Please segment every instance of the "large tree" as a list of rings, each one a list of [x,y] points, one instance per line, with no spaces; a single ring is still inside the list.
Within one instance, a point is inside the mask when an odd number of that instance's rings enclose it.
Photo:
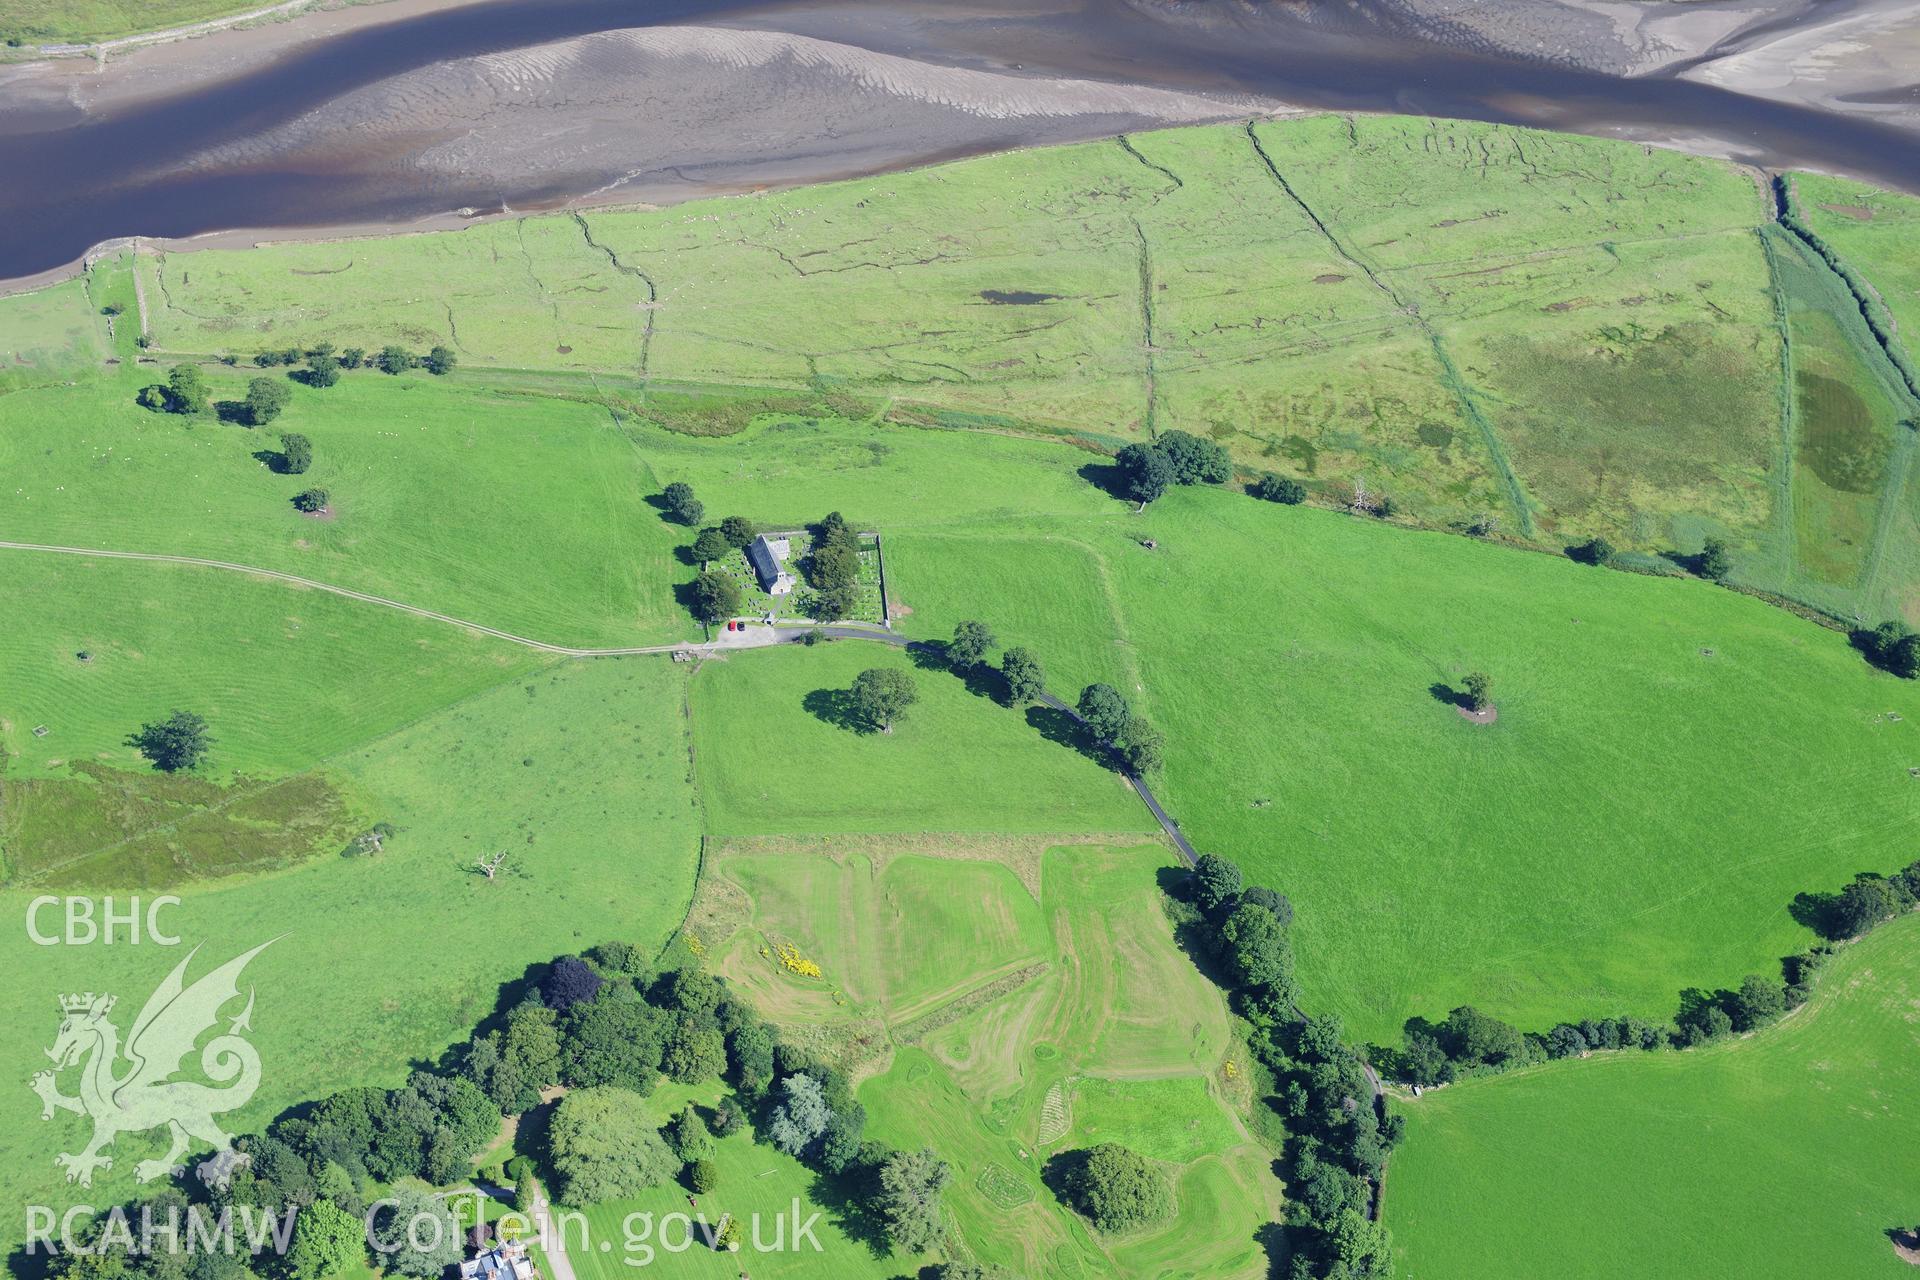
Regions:
[[[881,1220],[891,1245],[908,1253],[923,1253],[939,1241],[944,1231],[943,1193],[953,1177],[950,1167],[927,1146],[913,1152],[895,1152],[882,1163],[878,1172],[879,1193],[877,1203]]]
[[[956,625],[953,639],[947,649],[947,656],[952,665],[963,670],[973,668],[983,663],[987,653],[997,641],[990,628],[982,621],[966,620]]]
[[[207,722],[197,714],[175,709],[166,719],[145,724],[129,740],[155,768],[168,773],[194,769],[203,762],[214,740],[209,733]]]
[[[661,1067],[667,1024],[666,1016],[628,990],[602,994],[598,999],[570,1007],[561,1020],[561,1081],[571,1086],[616,1085],[644,1094],[652,1091]]]
[[[1120,473],[1120,487],[1124,496],[1135,502],[1142,508],[1162,495],[1174,481],[1173,466],[1165,453],[1150,445],[1137,443],[1123,447],[1114,459]]]
[[[663,490],[662,501],[674,519],[685,525],[691,526],[699,523],[704,514],[704,505],[697,499],[693,487],[685,482],[677,481],[668,484]]]
[[[1171,1216],[1174,1206],[1172,1189],[1156,1165],[1139,1154],[1116,1143],[1103,1143],[1067,1161],[1063,1179],[1065,1196],[1069,1204],[1104,1231],[1121,1231],[1155,1222]]]
[[[631,1091],[613,1087],[593,1087],[569,1092],[556,1106],[549,1129],[548,1144],[558,1199],[571,1206],[580,1207],[631,1197],[672,1177],[680,1163],[661,1137],[649,1115],[645,1100]]]
[[[285,1271],[290,1280],[329,1280],[363,1267],[365,1256],[363,1224],[359,1218],[327,1200],[319,1200],[300,1209],[297,1214],[291,1243],[285,1258]]]
[[[540,993],[543,1003],[557,1012],[564,1012],[575,1004],[592,1000],[600,993],[605,981],[589,964],[578,956],[564,954],[553,961],[540,983]]]
[[[1085,687],[1078,701],[1078,711],[1091,730],[1101,741],[1111,743],[1119,741],[1124,731],[1131,711],[1123,695],[1112,686],[1104,683],[1096,683]]]
[[[720,531],[731,545],[737,548],[743,548],[756,537],[756,529],[753,523],[743,516],[734,515],[723,518],[719,526]]]
[[[1007,697],[1016,707],[1040,700],[1040,695],[1047,691],[1047,673],[1041,669],[1039,656],[1024,645],[1015,645],[1000,656],[1000,673],[1007,678]]]
[[[436,1280],[463,1259],[463,1234],[448,1202],[423,1189],[403,1186],[392,1189],[382,1197],[391,1204],[374,1217],[372,1237],[379,1244],[399,1246],[394,1252],[382,1255],[382,1267],[389,1272],[422,1280]]]
[[[851,585],[858,579],[859,559],[856,551],[850,546],[841,544],[816,545],[808,555],[806,566],[809,584],[823,590]]]
[[[421,363],[434,375],[444,375],[451,372],[457,364],[457,355],[453,350],[443,345],[435,345]]]
[[[710,1158],[715,1150],[712,1135],[690,1102],[664,1126],[662,1133],[669,1146],[682,1161],[689,1164]]]
[[[1195,905],[1209,915],[1231,902],[1240,894],[1244,882],[1242,872],[1235,863],[1216,854],[1207,853],[1199,856],[1191,874],[1192,892]]]
[[[1161,435],[1156,447],[1166,455],[1175,483],[1185,485],[1200,483],[1223,483],[1232,478],[1232,465],[1226,450],[1216,443],[1179,430],[1169,430]]]
[[[1142,716],[1130,713],[1123,725],[1121,737],[1121,755],[1129,771],[1136,776],[1158,771],[1163,761],[1164,735]]]
[[[1293,958],[1286,930],[1269,910],[1259,905],[1243,902],[1228,915],[1220,927],[1222,957],[1239,987],[1273,987],[1284,992],[1291,990],[1293,978]]]
[[[742,598],[739,587],[732,577],[715,571],[706,571],[697,576],[691,587],[693,614],[698,621],[710,624],[722,622],[740,611]]]
[[[279,416],[291,399],[291,392],[287,383],[281,379],[266,377],[256,377],[250,380],[244,404],[247,421],[251,426],[264,426]]]
[[[199,369],[191,365],[179,365],[170,370],[168,378],[168,407],[173,412],[181,414],[197,414],[206,412],[209,406],[209,393]]]
[[[1701,576],[1717,581],[1724,579],[1732,569],[1732,562],[1727,545],[1722,539],[1708,537],[1703,545],[1703,549],[1696,561],[1696,567]]]
[[[852,705],[860,716],[883,733],[891,733],[894,724],[917,699],[917,689],[910,675],[897,668],[871,668],[861,672],[854,680],[851,692]]]
[[[703,564],[707,564],[724,559],[736,549],[717,528],[709,527],[700,531],[692,545],[692,553],[695,559]]]
[[[776,1088],[781,1100],[770,1113],[767,1136],[775,1146],[790,1155],[800,1156],[825,1132],[832,1116],[819,1084],[811,1075],[796,1074],[784,1077]]]
[[[281,436],[280,469],[287,474],[303,474],[310,468],[313,458],[313,450],[310,440],[305,435],[297,433],[285,433]]]

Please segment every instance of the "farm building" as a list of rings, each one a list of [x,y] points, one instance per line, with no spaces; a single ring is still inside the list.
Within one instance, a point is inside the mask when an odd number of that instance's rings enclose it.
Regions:
[[[538,1273],[523,1244],[509,1241],[477,1254],[474,1258],[460,1263],[460,1280],[534,1280]]]
[[[748,557],[762,588],[770,595],[778,596],[788,594],[794,589],[794,577],[786,571],[785,563],[791,552],[790,540],[785,538],[772,538],[761,534],[748,547]]]

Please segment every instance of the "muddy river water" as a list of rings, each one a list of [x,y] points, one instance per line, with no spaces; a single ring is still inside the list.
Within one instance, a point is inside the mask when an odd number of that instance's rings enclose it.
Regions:
[[[402,224],[440,213],[550,207],[610,188],[628,199],[660,199],[873,171],[959,154],[1281,106],[1466,117],[1678,143],[1775,167],[1811,166],[1920,190],[1920,135],[1876,117],[1759,98],[1663,71],[1604,66],[1605,58],[1518,56],[1456,25],[1410,18],[1407,0],[1251,4],[1130,0],[843,0],[822,4],[724,4],[709,0],[500,0],[457,7],[407,10],[237,60],[207,53],[236,32],[175,46],[206,67],[124,92],[89,94],[75,71],[59,93],[29,78],[0,82],[0,280],[68,264],[95,243],[124,236],[183,237],[229,228],[286,229]],[[1023,112],[983,108],[1001,87],[1034,82],[1036,106]],[[624,35],[617,51],[596,34],[633,30],[701,35],[680,45]],[[1078,86],[1086,80],[1140,92],[1110,100]],[[476,122],[521,119],[540,122],[477,132]]]

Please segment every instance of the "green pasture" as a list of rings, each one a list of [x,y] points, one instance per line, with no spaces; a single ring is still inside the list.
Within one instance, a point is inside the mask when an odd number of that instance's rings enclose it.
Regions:
[[[1470,1002],[1529,1026],[1610,1013],[1668,1016],[1683,986],[1732,984],[1809,941],[1786,911],[1795,894],[1900,862],[1898,839],[1920,802],[1908,769],[1920,765],[1914,687],[1869,669],[1841,636],[1702,581],[1649,578],[1316,510],[1278,507],[1229,493],[1178,490],[1138,516],[1048,526],[1028,538],[903,542],[902,561],[941,548],[942,606],[904,624],[940,636],[961,616],[987,620],[1004,644],[1120,655],[1125,665],[1055,664],[1054,691],[1072,697],[1081,678],[1138,672],[1122,685],[1169,737],[1162,798],[1200,849],[1225,853],[1296,901],[1300,970],[1310,1008],[1341,1012],[1360,1036],[1395,1041],[1402,1020]],[[1473,726],[1431,693],[1476,669],[1492,675],[1500,720]],[[1054,612],[1048,602],[1104,598],[1104,607]]]
[[[38,886],[0,892],[0,907],[17,923],[4,947],[7,1016],[22,1030],[0,1054],[0,1069],[21,1082],[46,1061],[64,991],[109,991],[120,997],[126,1021],[192,945],[204,945],[190,972],[195,975],[260,942],[278,938],[246,972],[257,994],[253,1022],[264,1068],[259,1094],[223,1121],[235,1132],[259,1128],[287,1105],[358,1083],[398,1084],[414,1062],[431,1060],[491,1011],[503,985],[521,979],[528,965],[614,937],[661,943],[679,923],[692,890],[699,832],[683,728],[684,669],[656,659],[603,661],[501,671],[489,690],[439,691],[445,710],[422,709],[410,724],[381,724],[319,763],[321,776],[350,802],[360,821],[387,820],[397,829],[379,855],[345,858],[337,847],[287,870],[165,885],[183,901],[161,918],[185,945],[35,946],[19,925]],[[88,1193],[61,1183],[52,1153],[78,1149],[89,1128],[78,1116],[41,1124],[38,1100],[22,1086],[1,1106],[0,1185],[10,1203],[112,1203],[134,1191],[133,1164],[159,1149],[137,1135],[119,1139],[114,1167]],[[298,721],[331,717],[298,689],[303,680],[363,690],[375,701],[383,680],[399,687],[404,670],[369,643],[353,657],[313,665],[277,664],[284,678],[232,703],[214,729],[250,722],[300,744]],[[510,854],[498,879],[488,881],[473,862],[503,850]],[[80,890],[115,891],[124,910],[127,891],[110,880]],[[43,930],[58,928],[56,910],[42,917]]]
[[[362,590],[563,645],[621,645],[671,641],[695,634],[671,587],[694,573],[675,553],[686,532],[665,524],[644,499],[661,486],[603,409],[551,398],[520,396],[417,376],[360,373],[323,392],[295,386],[292,404],[270,427],[255,430],[216,419],[148,412],[132,400],[140,383],[162,380],[164,366],[68,388],[38,388],[0,397],[0,467],[12,482],[0,490],[0,536],[22,541],[206,557],[278,570]],[[307,475],[278,475],[270,465],[282,431],[305,433],[313,443],[315,462]],[[256,369],[207,369],[215,398],[240,399]],[[315,483],[330,490],[332,515],[320,519],[294,510],[290,497]]]
[[[1253,1233],[1274,1214],[1278,1188],[1267,1169],[1271,1157],[1248,1136],[1224,1069],[1237,1053],[1223,1001],[1175,944],[1154,883],[1167,864],[1164,851],[1081,844],[1043,848],[951,837],[875,837],[834,851],[832,840],[783,847],[774,840],[710,849],[695,913],[716,965],[770,1016],[822,1044],[839,1044],[854,1061],[874,1136],[897,1145],[931,1144],[956,1170],[947,1200],[966,1252],[1035,1275],[1263,1275],[1266,1259]],[[1135,1237],[1104,1239],[1059,1205],[1040,1177],[1052,1154],[1102,1141],[1120,1141],[1163,1163],[1177,1185],[1184,1223],[1214,1222],[1202,1239],[1174,1224]],[[822,969],[817,979],[784,968],[770,949],[789,944]]]
[[[904,653],[869,642],[846,640],[820,645],[743,652],[703,664],[693,680],[692,717],[696,764],[708,832],[728,835],[883,832],[1145,832],[1153,821],[1120,779],[1072,749],[1045,740],[1021,714],[968,691],[964,683],[944,668],[918,669]],[[888,735],[852,725],[844,697],[857,673],[873,666],[907,670],[916,682],[919,699]]]
[[[1920,922],[1908,918],[1847,949],[1823,974],[1815,1001],[1783,1022],[1752,1035],[1684,1053],[1613,1053],[1457,1084],[1396,1105],[1410,1120],[1407,1141],[1394,1155],[1385,1208],[1400,1256],[1396,1274],[1411,1280],[1497,1275],[1613,1276],[1630,1272],[1705,1277],[1772,1275],[1896,1278],[1911,1272],[1890,1247],[1889,1228],[1912,1228],[1920,1151],[1911,1140],[1920,1076]]]
[[[15,624],[0,630],[0,733],[9,779],[64,777],[67,762],[93,762],[118,770],[145,771],[146,763],[124,740],[142,725],[181,707],[206,717],[216,742],[203,773],[214,781],[298,772],[532,667],[534,652],[457,628],[337,596],[214,569],[0,549],[0,567]]]
[[[1752,230],[1768,218],[1762,191],[1736,167],[1627,143],[1425,118],[1329,117],[1186,129],[967,160],[908,173],[665,209],[531,217],[431,235],[141,257],[160,351],[210,353],[300,342],[455,344],[467,369],[595,375],[591,386],[644,419],[707,435],[744,425],[683,388],[733,385],[766,394],[831,396],[906,421],[1120,439],[1176,427],[1221,439],[1246,468],[1293,473],[1335,498],[1357,479],[1432,524],[1498,516],[1509,533],[1552,539],[1603,532],[1621,543],[1656,550],[1711,524],[1756,542],[1766,533],[1781,365],[1765,256]]]

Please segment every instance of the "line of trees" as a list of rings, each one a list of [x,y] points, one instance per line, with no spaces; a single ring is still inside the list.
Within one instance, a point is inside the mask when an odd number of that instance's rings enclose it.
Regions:
[[[416,368],[423,368],[439,377],[449,373],[458,365],[457,352],[443,344],[435,345],[424,354],[417,355],[397,344],[388,344],[376,351],[358,347],[337,348],[332,342],[322,341],[307,347],[291,347],[257,352],[251,360],[257,367],[294,366],[307,362],[307,370],[293,375],[296,379],[318,387],[333,386],[342,370],[375,369],[394,375]],[[225,364],[237,363],[235,356],[224,357]]]
[[[249,1206],[275,1215],[299,1211],[286,1257],[63,1254],[52,1263],[51,1280],[319,1280],[366,1266],[362,1216],[370,1201],[399,1199],[397,1241],[415,1214],[445,1218],[431,1250],[411,1244],[376,1261],[391,1274],[433,1280],[459,1259],[462,1235],[449,1210],[425,1191],[390,1188],[399,1179],[417,1178],[440,1187],[469,1181],[475,1157],[499,1134],[502,1116],[526,1113],[555,1085],[570,1090],[554,1107],[542,1154],[556,1199],[574,1207],[626,1198],[675,1178],[699,1194],[719,1189],[713,1142],[746,1129],[820,1173],[853,1208],[854,1227],[880,1246],[921,1253],[938,1245],[946,1231],[943,1195],[952,1171],[929,1149],[902,1151],[864,1136],[866,1113],[845,1073],[780,1036],[734,989],[692,959],[658,968],[635,946],[616,942],[556,959],[435,1069],[415,1071],[400,1089],[350,1088],[286,1111],[262,1132],[237,1139],[241,1160],[226,1183],[189,1179],[162,1192],[161,1203],[188,1204],[188,1189],[218,1209]],[[713,1109],[685,1107],[657,1125],[645,1100],[662,1077],[690,1085],[723,1080],[732,1092]],[[502,1174],[516,1183],[523,1211],[533,1191],[529,1163],[517,1156]]]
[[[1298,1009],[1291,935],[1292,905],[1284,895],[1264,886],[1246,885],[1237,865],[1214,854],[1203,854],[1186,880],[1183,897],[1172,902],[1182,937],[1196,955],[1211,962],[1211,976],[1229,991],[1234,1009],[1250,1024],[1247,1046],[1264,1074],[1254,1078],[1287,1132],[1281,1164],[1287,1184],[1284,1275],[1291,1280],[1362,1280],[1391,1274],[1390,1234],[1370,1216],[1372,1198],[1389,1153],[1404,1134],[1404,1117],[1383,1114],[1362,1058],[1346,1041],[1338,1018],[1308,1019]]]
[[[1519,1066],[1606,1050],[1635,1049],[1646,1051],[1687,1048],[1761,1027],[1808,1001],[1817,974],[1834,952],[1832,943],[1854,940],[1920,904],[1920,859],[1890,877],[1863,872],[1836,894],[1800,894],[1793,906],[1794,916],[1829,940],[1783,961],[1780,979],[1748,974],[1736,988],[1684,990],[1672,1025],[1660,1025],[1629,1016],[1561,1023],[1544,1033],[1526,1032],[1470,1006],[1458,1007],[1438,1023],[1415,1017],[1405,1025],[1403,1045],[1388,1064],[1396,1078],[1418,1085],[1443,1084],[1465,1076],[1495,1073]]]

